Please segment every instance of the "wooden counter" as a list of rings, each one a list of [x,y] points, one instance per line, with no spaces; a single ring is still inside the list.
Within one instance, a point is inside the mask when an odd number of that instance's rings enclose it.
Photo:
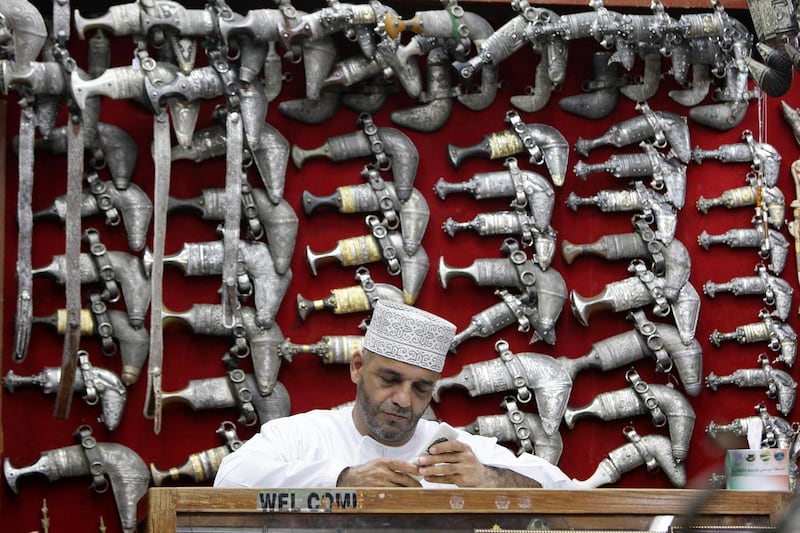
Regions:
[[[656,516],[675,526],[717,526],[735,530],[740,527],[772,529],[794,495],[788,492],[768,492],[678,489],[599,489],[580,491],[512,489],[487,490],[481,489],[276,489],[224,489],[182,487],[178,488],[151,488],[148,494],[147,532],[168,533],[178,531],[226,531],[233,527],[254,527],[253,531],[271,531],[275,528],[298,527],[311,530],[396,529],[467,531],[500,526],[504,528],[539,524],[541,529],[623,530],[641,531],[650,529]]]

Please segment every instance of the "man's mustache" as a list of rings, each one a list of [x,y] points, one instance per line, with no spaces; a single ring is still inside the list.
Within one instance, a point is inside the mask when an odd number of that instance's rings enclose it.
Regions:
[[[409,418],[412,412],[410,407],[405,408],[394,405],[396,404],[392,404],[383,410],[388,414]]]

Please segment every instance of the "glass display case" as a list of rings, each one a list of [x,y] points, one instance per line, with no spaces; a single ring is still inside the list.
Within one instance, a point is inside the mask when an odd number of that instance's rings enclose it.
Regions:
[[[695,529],[705,532],[745,530],[751,532],[772,531],[794,495],[789,492],[770,492],[676,489],[597,489],[580,491],[513,489],[445,489],[435,490],[413,489],[222,489],[181,487],[177,488],[151,488],[148,494],[147,532],[151,533],[192,532],[248,532],[351,531],[441,531],[445,532],[516,531],[661,531],[673,533]]]

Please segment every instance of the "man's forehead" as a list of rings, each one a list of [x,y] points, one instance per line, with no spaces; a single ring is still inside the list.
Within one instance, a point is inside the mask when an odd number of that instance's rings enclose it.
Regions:
[[[376,369],[380,369],[390,371],[409,379],[424,381],[436,381],[440,374],[430,370],[408,363],[389,358],[368,350],[364,349],[367,354],[374,365]]]

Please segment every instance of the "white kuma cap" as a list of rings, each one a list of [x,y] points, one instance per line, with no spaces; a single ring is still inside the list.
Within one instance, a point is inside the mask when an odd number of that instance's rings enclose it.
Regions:
[[[441,372],[444,366],[446,356],[456,332],[456,326],[443,318],[423,310],[390,300],[380,299],[375,304],[373,313],[362,343],[362,347],[382,356],[424,368],[436,372]]]

